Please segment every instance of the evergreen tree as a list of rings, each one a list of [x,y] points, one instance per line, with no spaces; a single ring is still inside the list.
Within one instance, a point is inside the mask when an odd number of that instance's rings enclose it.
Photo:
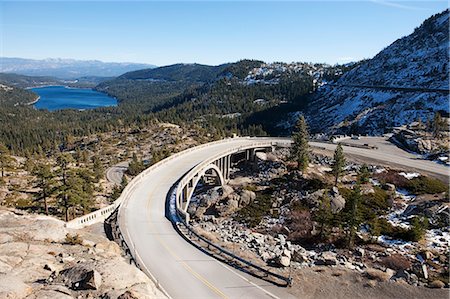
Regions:
[[[8,148],[2,144],[0,144],[0,163],[1,175],[2,179],[4,176],[5,169],[11,166],[11,164],[12,158],[10,157]]]
[[[71,201],[71,197],[73,199],[71,187],[75,187],[78,188],[73,179],[69,182],[68,178],[69,166],[73,161],[73,159],[71,155],[67,153],[61,153],[57,158],[57,164],[59,168],[59,174],[61,177],[61,183],[58,189],[58,196],[60,204],[63,206],[65,214],[65,221],[69,221],[69,209]]]
[[[369,181],[370,176],[370,172],[368,167],[367,164],[363,164],[360,169],[358,175],[358,180],[361,184],[368,183]]]
[[[55,182],[54,175],[51,169],[50,165],[42,163],[35,165],[35,166],[32,172],[36,177],[35,183],[39,190],[37,194],[37,200],[42,200],[44,204],[44,209],[47,216],[49,213],[47,199],[55,192],[54,186]]]
[[[303,115],[301,115],[298,120],[294,131],[292,135],[293,142],[294,142],[292,147],[291,152],[292,159],[298,163],[298,169],[304,171],[308,167],[309,161],[309,147],[308,140],[309,136],[307,124],[305,119]]]
[[[445,122],[442,118],[439,112],[436,112],[433,119],[432,128],[433,135],[436,139],[437,138],[440,136],[441,130],[442,132],[445,128]]]
[[[134,176],[138,174],[145,168],[143,164],[143,161],[138,159],[136,153],[133,153],[132,159],[130,163],[127,171],[130,175]]]
[[[93,159],[93,170],[96,183],[97,182],[99,182],[104,176],[104,169],[102,164],[100,160],[97,156],[94,156]]]
[[[360,224],[362,223],[362,219],[360,209],[360,205],[362,198],[360,186],[361,185],[357,184],[351,194],[351,195],[347,201],[346,206],[348,207],[346,210],[345,224],[347,229],[347,244],[348,248],[353,248],[356,234]]]
[[[329,232],[329,228],[332,224],[333,220],[333,215],[331,209],[331,202],[330,198],[328,194],[328,190],[325,190],[323,195],[321,199],[320,206],[316,213],[316,220],[319,224],[319,234],[322,239],[326,238],[328,236]]]
[[[338,144],[335,150],[334,155],[334,161],[332,167],[332,172],[335,178],[335,185],[337,185],[338,181],[338,180],[342,175],[344,171],[344,167],[346,162],[341,144]]]

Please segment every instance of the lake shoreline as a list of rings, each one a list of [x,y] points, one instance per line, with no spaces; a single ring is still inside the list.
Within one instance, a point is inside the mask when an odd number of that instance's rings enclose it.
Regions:
[[[41,86],[29,89],[38,95],[38,98],[26,105],[34,105],[34,108],[41,110],[56,111],[54,110],[74,109],[79,110],[94,109],[104,107],[112,107],[117,106],[118,102],[116,98],[110,96],[106,93],[95,90],[91,88],[81,88],[62,85],[49,85],[45,86]]]
[[[41,97],[38,95],[36,99],[33,101],[25,104],[25,105],[30,106],[35,104],[39,101]]]

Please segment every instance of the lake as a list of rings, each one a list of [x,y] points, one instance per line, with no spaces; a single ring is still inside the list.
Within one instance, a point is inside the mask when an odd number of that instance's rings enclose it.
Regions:
[[[32,88],[31,90],[39,95],[40,98],[38,102],[33,105],[38,109],[46,109],[52,111],[62,109],[91,109],[99,107],[113,106],[117,106],[117,100],[104,93],[98,92],[91,89],[71,88],[63,86],[45,86],[47,87]]]

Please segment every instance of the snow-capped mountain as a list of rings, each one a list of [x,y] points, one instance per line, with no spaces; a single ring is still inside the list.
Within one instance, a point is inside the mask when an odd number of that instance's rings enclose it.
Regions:
[[[49,76],[64,79],[69,79],[89,76],[110,77],[114,77],[130,71],[133,71],[145,68],[153,68],[153,65],[133,63],[121,63],[105,62],[94,60],[79,60],[69,59],[51,58],[40,60],[17,58],[0,57],[0,73],[13,73],[31,76]]]
[[[407,124],[420,118],[423,122],[437,111],[449,113],[449,75],[448,71],[449,57],[449,9],[429,18],[411,34],[396,41],[369,60],[348,72],[333,84],[326,84],[318,90],[308,109],[307,114],[311,126],[314,131],[321,131],[325,130],[338,132],[379,134],[384,132],[391,127]]]

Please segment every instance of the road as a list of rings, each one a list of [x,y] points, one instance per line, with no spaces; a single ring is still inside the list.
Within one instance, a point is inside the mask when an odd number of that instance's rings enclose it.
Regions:
[[[251,140],[236,139],[235,141],[224,144],[219,144],[192,152],[170,161],[162,167],[158,168],[148,176],[136,187],[132,198],[122,203],[119,212],[119,223],[122,233],[127,241],[136,251],[145,266],[143,270],[152,274],[172,298],[292,298],[284,289],[248,275],[234,269],[205,254],[185,241],[174,229],[170,221],[165,218],[165,202],[167,193],[180,177],[207,157],[224,151],[231,146],[237,146],[249,144]]]
[[[255,141],[248,139],[237,139],[230,142],[217,144],[189,152],[169,161],[164,165],[157,168],[145,177],[135,188],[131,197],[123,202],[119,211],[119,225],[124,238],[141,265],[144,272],[156,278],[158,282],[172,298],[292,298],[284,288],[277,287],[267,282],[255,278],[236,270],[210,257],[188,243],[175,231],[171,223],[165,216],[165,204],[167,193],[176,182],[180,178],[193,167],[208,157],[225,151],[231,147],[243,146]],[[444,174],[448,173],[446,167],[429,161],[417,161],[408,156],[404,157],[397,152],[390,153],[385,150],[373,150],[349,147],[345,147],[344,152],[383,161],[387,161],[406,166],[413,166]],[[312,142],[311,145],[334,150],[336,145]]]
[[[450,168],[444,165],[436,163],[435,162],[421,159],[420,156],[405,151],[386,140],[384,137],[361,137],[361,140],[352,140],[350,139],[342,141],[345,143],[361,145],[364,144],[375,145],[379,149],[368,149],[346,146],[344,146],[344,153],[359,157],[362,160],[367,160],[368,163],[377,162],[383,165],[400,168],[410,171],[416,171],[437,177],[447,182],[448,182],[450,173]],[[322,143],[318,142],[309,143],[313,146],[321,147],[326,149],[332,151],[336,148],[335,144]]]
[[[121,162],[111,167],[106,170],[106,179],[110,182],[120,185],[122,182],[122,178],[124,173],[127,169],[129,164],[128,162]]]

